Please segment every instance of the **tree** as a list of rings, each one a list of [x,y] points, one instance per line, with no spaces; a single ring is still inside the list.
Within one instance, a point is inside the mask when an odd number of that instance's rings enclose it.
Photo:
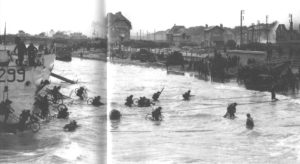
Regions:
[[[45,37],[46,35],[46,33],[45,32],[41,32],[41,33],[37,35],[40,37]]]
[[[52,29],[51,29],[48,34],[50,34],[47,36],[52,37],[55,33],[56,32]]]
[[[70,37],[66,34],[64,33],[66,32],[58,31],[52,36],[55,38],[67,38]]]
[[[24,35],[26,33],[22,30],[20,30],[19,29],[18,34]]]

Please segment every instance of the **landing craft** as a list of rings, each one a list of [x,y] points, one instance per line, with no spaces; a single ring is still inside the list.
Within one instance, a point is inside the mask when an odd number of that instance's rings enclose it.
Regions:
[[[23,66],[17,66],[17,56],[10,54],[10,52],[5,48],[0,51],[0,100],[4,101],[8,99],[12,101],[11,106],[14,112],[9,115],[7,122],[7,124],[13,125],[19,122],[18,116],[22,113],[23,110],[28,109],[33,110],[34,96],[35,98],[37,88],[41,83],[42,81],[49,80],[51,72],[54,67],[55,54],[51,53],[47,53],[41,52],[38,53],[35,62],[38,63],[34,66],[29,66],[26,57]],[[0,115],[0,123],[4,123],[4,115]],[[4,129],[0,129],[1,132]]]

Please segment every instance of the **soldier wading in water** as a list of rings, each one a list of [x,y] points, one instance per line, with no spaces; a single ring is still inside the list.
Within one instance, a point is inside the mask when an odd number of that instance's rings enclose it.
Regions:
[[[248,112],[246,116],[247,116],[246,124],[246,128],[250,130],[252,130],[254,127],[254,123],[253,119],[249,113]]]
[[[226,118],[233,119],[237,116],[235,116],[237,103],[233,103],[228,105],[226,114],[222,117]]]
[[[158,101],[158,99],[162,92],[163,92],[164,88],[162,90],[155,93],[154,93],[152,97],[153,101]]]

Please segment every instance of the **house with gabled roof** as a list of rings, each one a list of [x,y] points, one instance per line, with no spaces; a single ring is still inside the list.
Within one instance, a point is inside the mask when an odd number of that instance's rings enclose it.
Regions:
[[[220,26],[210,26],[210,28],[207,24],[206,27],[204,30],[204,42],[206,47],[223,47],[224,45],[225,40],[224,39],[224,31],[222,23]]]
[[[175,43],[189,42],[191,38],[191,36],[187,34],[186,30],[187,29],[183,26],[174,25],[170,30],[169,29],[166,35],[167,39],[167,41],[177,44]]]
[[[132,28],[131,22],[120,12],[118,12],[114,14],[112,13],[108,13],[107,18],[107,22],[108,38],[108,42],[111,44],[117,44],[123,41],[130,40],[130,31]]]

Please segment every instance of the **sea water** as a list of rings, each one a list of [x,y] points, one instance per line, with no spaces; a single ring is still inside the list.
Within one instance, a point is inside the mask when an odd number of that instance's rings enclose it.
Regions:
[[[150,68],[137,66],[109,63],[108,71],[109,110],[116,109],[121,111],[122,117],[120,121],[109,122],[109,148],[110,162],[115,164],[120,163],[198,163],[269,163],[300,163],[300,100],[282,95],[277,95],[279,101],[271,103],[271,93],[248,90],[234,82],[226,83],[216,83],[195,78],[188,74],[184,76],[167,74],[166,70],[162,68]],[[151,98],[154,93],[163,89],[164,90],[155,106],[143,108],[135,107],[128,107],[124,105],[126,97],[132,94],[136,98],[144,96]],[[158,106],[162,106],[163,121],[158,122],[145,119],[145,116]],[[223,118],[228,104],[238,102],[236,114],[237,118],[233,120]],[[253,130],[246,130],[245,125],[248,112],[253,117],[255,126]],[[192,97],[190,101],[183,101],[182,94],[188,90],[191,90]]]

